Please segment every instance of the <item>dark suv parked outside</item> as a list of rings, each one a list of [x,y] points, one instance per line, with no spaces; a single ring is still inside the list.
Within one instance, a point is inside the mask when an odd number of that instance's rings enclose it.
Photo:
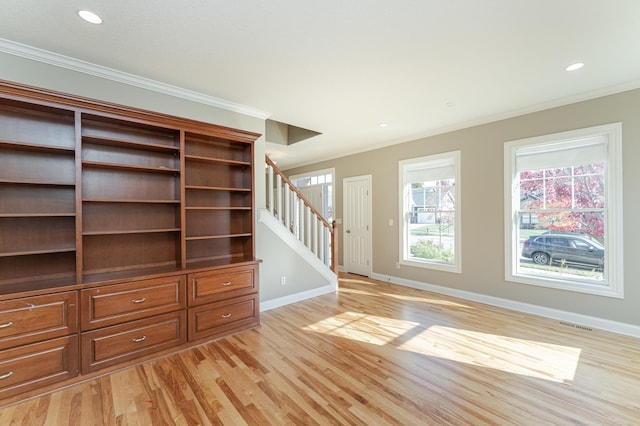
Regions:
[[[529,237],[524,243],[521,256],[532,259],[534,263],[539,264],[563,263],[584,266],[595,266],[599,269],[602,269],[604,262],[604,247],[598,242],[584,235],[562,234],[545,233],[541,235]]]

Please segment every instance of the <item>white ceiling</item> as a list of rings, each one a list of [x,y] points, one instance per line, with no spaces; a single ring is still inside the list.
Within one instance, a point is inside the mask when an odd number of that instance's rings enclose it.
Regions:
[[[502,118],[640,86],[640,0],[181,0],[0,0],[0,38],[78,59],[261,111],[272,119],[323,133],[316,137],[287,147],[267,143],[267,151],[283,169]],[[81,21],[76,12],[82,8],[97,12],[105,22],[97,26]],[[578,61],[586,63],[583,69],[569,74],[564,67]]]

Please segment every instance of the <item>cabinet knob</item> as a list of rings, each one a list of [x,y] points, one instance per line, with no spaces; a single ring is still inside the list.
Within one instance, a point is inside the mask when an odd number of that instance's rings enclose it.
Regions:
[[[9,327],[13,325],[13,322],[11,321],[8,322],[3,324],[0,324],[0,329],[8,328]]]
[[[232,283],[228,281],[227,282],[223,282],[222,281],[221,286],[230,286],[231,284]]]
[[[11,371],[5,374],[0,376],[0,380],[8,378],[13,375],[13,372]]]
[[[145,297],[138,299],[134,299],[133,298],[132,303],[137,304],[142,303],[147,300],[146,299]]]
[[[136,338],[132,339],[132,342],[137,343],[145,341],[147,337],[146,335],[143,336],[139,338]]]
[[[225,318],[229,318],[233,315],[230,313],[225,314],[221,315],[221,317],[227,319]]]

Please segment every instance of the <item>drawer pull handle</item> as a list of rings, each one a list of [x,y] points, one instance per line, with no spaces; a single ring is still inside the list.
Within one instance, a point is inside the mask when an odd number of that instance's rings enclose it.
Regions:
[[[137,343],[142,342],[146,340],[147,336],[146,335],[139,338],[136,338],[132,339],[132,342]]]
[[[137,304],[142,303],[147,300],[146,299],[145,297],[138,299],[134,299],[133,298],[132,303]]]
[[[230,286],[231,284],[232,283],[228,281],[227,282],[223,282],[222,281],[221,286]]]
[[[14,324],[12,323],[14,322],[10,321],[6,323],[0,325],[0,329],[2,329],[10,327]]]
[[[225,314],[221,315],[221,317],[227,319],[225,318],[229,318],[233,315],[230,313]]]
[[[13,375],[13,372],[11,371],[5,374],[0,376],[0,380],[3,379],[9,378],[9,377]]]

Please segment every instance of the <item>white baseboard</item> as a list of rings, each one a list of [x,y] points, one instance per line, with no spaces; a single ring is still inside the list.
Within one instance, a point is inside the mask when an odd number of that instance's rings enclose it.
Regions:
[[[618,322],[591,316],[564,311],[516,301],[455,289],[425,283],[381,274],[373,273],[370,278],[382,281],[441,294],[526,313],[537,315],[569,323],[612,332],[629,336],[640,338],[640,326]]]
[[[261,300],[260,307],[261,312],[298,302],[315,297],[336,292],[338,288],[336,279],[335,285],[334,283],[329,284],[329,285],[298,293],[262,302]]]

